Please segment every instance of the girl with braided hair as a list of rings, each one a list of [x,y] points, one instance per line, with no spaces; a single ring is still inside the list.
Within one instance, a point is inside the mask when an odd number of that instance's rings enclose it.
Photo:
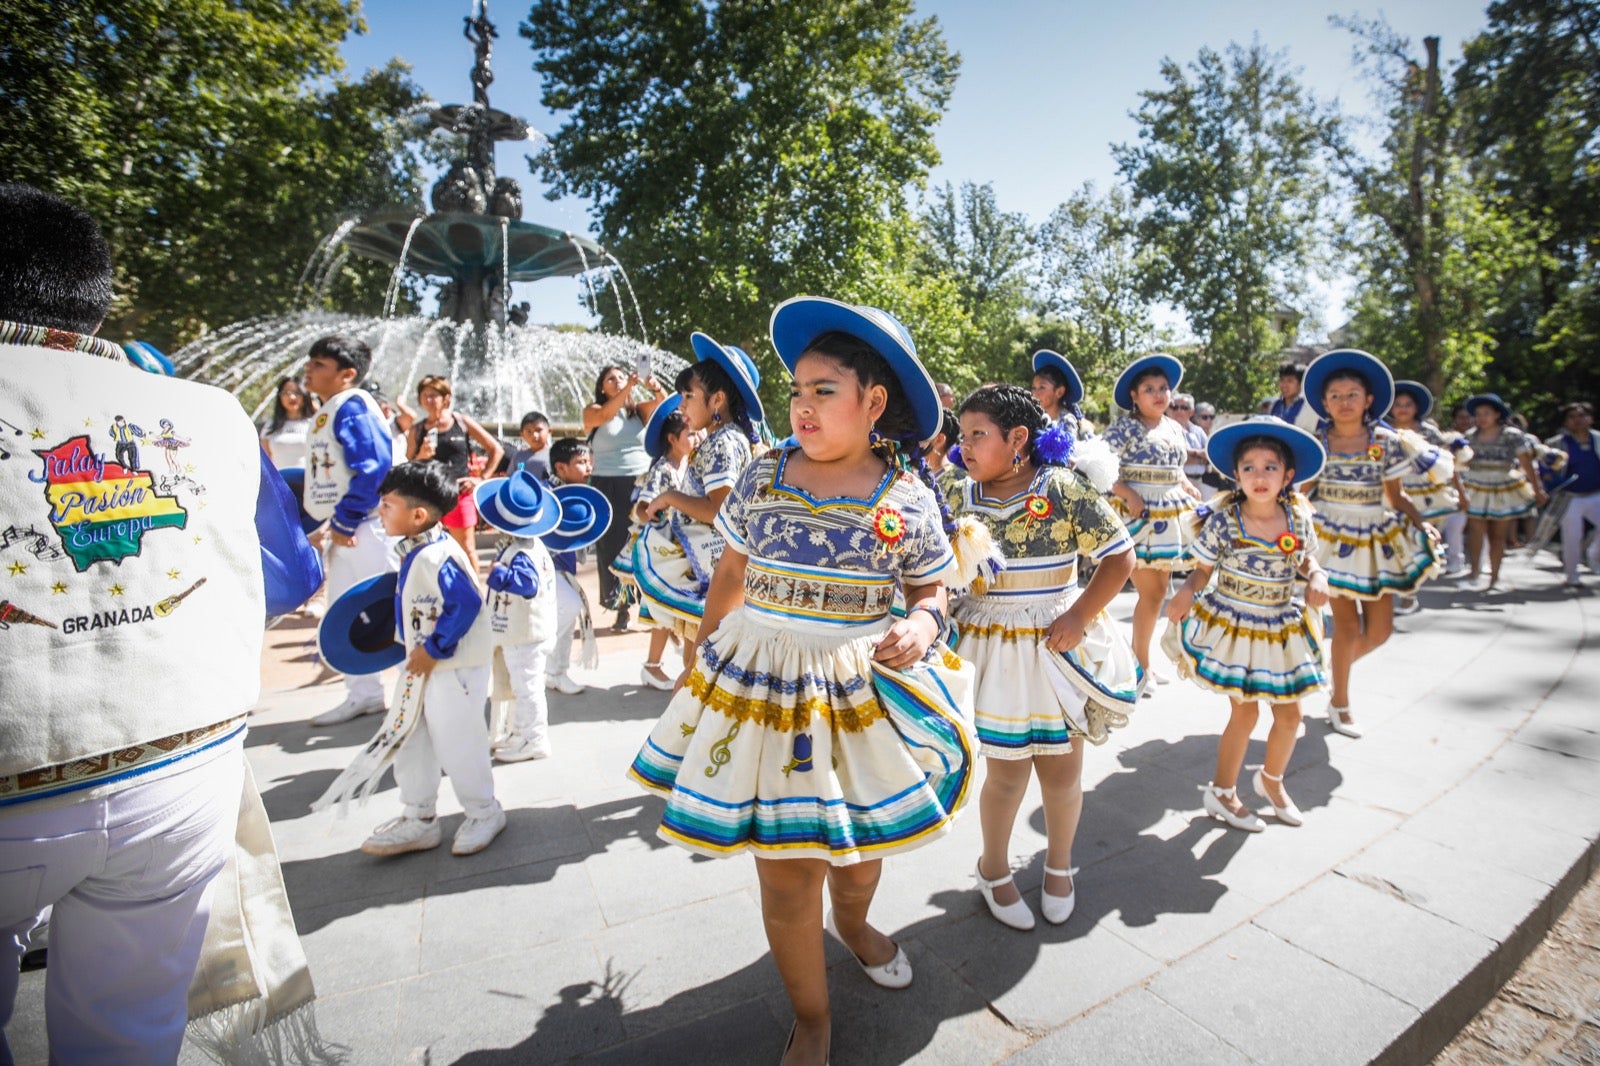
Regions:
[[[1213,780],[1202,788],[1205,812],[1233,827],[1252,832],[1262,831],[1263,823],[1237,796],[1237,781],[1262,700],[1271,705],[1272,720],[1264,762],[1252,780],[1256,792],[1268,801],[1280,823],[1298,827],[1303,818],[1282,784],[1301,724],[1300,699],[1326,686],[1323,658],[1322,609],[1330,600],[1327,576],[1317,561],[1318,537],[1310,503],[1293,485],[1316,477],[1325,464],[1324,449],[1309,432],[1271,416],[1260,416],[1219,429],[1207,442],[1207,459],[1239,486],[1202,507],[1200,531],[1194,543],[1195,568],[1165,611],[1170,624],[1162,646],[1176,662],[1180,675],[1229,698],[1232,713],[1220,739]],[[1306,579],[1304,600],[1296,599],[1296,580]],[[1207,588],[1214,570],[1218,580]]]
[[[678,410],[690,432],[706,431],[707,436],[692,452],[680,487],[663,490],[647,504],[643,513],[645,525],[633,548],[632,572],[647,610],[656,625],[670,630],[684,648],[683,668],[689,667],[691,639],[699,626],[716,564],[726,545],[713,523],[721,505],[753,457],[753,447],[761,440],[754,424],[765,419],[759,395],[760,374],[750,356],[737,346],[721,345],[706,334],[695,332],[690,339],[699,361],[681,372],[674,384],[681,399]]]
[[[1072,849],[1082,807],[1081,773],[1085,742],[1104,743],[1111,729],[1124,724],[1137,703],[1141,672],[1130,647],[1105,610],[1134,568],[1133,545],[1117,515],[1086,477],[1068,467],[1076,444],[1069,429],[1048,417],[1033,395],[1014,385],[989,385],[971,394],[959,408],[962,454],[971,478],[950,491],[951,510],[983,521],[1005,556],[1004,569],[990,582],[979,584],[957,601],[951,613],[959,636],[958,652],[976,667],[975,723],[987,764],[980,802],[984,849],[975,869],[979,890],[993,917],[1019,931],[1034,928],[1034,917],[1012,880],[1009,859],[1012,828],[1032,774],[1040,780],[1047,836],[1040,910],[1051,924],[1065,923],[1076,903]],[[1098,565],[1086,589],[1077,587],[1078,556],[1090,556]]]
[[[915,453],[940,428],[938,397],[903,325],[881,310],[804,296],[780,304],[772,318],[773,345],[791,374],[790,421],[797,443],[754,460],[725,499],[715,521],[727,543],[706,600],[693,667],[631,766],[632,779],[667,798],[660,835],[696,853],[719,857],[749,850],[755,857],[766,934],[796,1017],[784,1063],[825,1063],[831,1022],[823,930],[848,947],[869,980],[886,988],[905,988],[913,979],[906,953],[867,920],[885,856],[919,847],[945,833],[969,792],[975,745],[970,729],[972,670],[942,644],[947,583],[960,571],[946,531],[947,518]],[[908,610],[902,618],[892,612],[898,594]],[[832,907],[824,918],[824,888]]]

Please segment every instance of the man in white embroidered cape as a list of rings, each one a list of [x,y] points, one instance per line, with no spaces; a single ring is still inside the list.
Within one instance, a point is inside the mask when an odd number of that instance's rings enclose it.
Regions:
[[[19,961],[50,908],[46,1021],[52,1062],[173,1063],[191,1010],[246,1021],[247,1034],[282,1017],[312,997],[265,819],[242,752],[246,714],[256,701],[264,617],[298,607],[322,581],[321,565],[301,534],[288,488],[268,465],[239,401],[220,389],[146,373],[130,365],[121,347],[94,336],[111,302],[111,255],[94,221],[77,208],[28,186],[0,182],[0,416],[12,430],[0,468],[0,504],[6,521],[38,532],[0,553],[0,925],[0,1027],[9,1022],[19,982]],[[118,421],[149,427],[171,420],[187,440],[184,477],[167,481],[140,467],[133,448],[116,449]],[[195,979],[203,944],[227,969],[221,980]],[[258,960],[286,967],[260,980]],[[0,1035],[0,1063],[12,1060]]]

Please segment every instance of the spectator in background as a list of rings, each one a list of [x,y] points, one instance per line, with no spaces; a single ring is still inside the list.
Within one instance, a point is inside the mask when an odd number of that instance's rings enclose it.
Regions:
[[[658,404],[667,397],[666,391],[653,376],[643,381],[638,374],[620,366],[602,367],[595,384],[593,402],[582,410],[583,425],[593,457],[593,472],[588,482],[605,496],[619,520],[612,523],[596,547],[601,607],[617,611],[612,632],[628,632],[630,620],[629,610],[620,580],[611,568],[628,538],[629,524],[619,518],[630,513],[635,482],[652,464],[644,445],[644,427]],[[651,398],[635,406],[631,401],[635,388],[642,385],[652,393]]]
[[[938,382],[935,387],[941,406],[947,410],[954,410],[956,398],[952,387],[948,383]]]
[[[472,443],[477,443],[487,455],[482,470],[492,470],[499,464],[504,450],[500,442],[472,418],[452,409],[453,391],[448,379],[431,374],[419,381],[417,395],[425,416],[413,426],[408,442],[408,461],[440,461],[458,484],[458,502],[456,508],[442,518],[440,523],[475,562],[475,529],[479,519],[472,492],[480,481],[472,473]]]
[[[386,427],[390,434],[392,443],[393,465],[397,465],[406,461],[407,443],[407,435],[415,420],[415,413],[397,401],[391,400],[376,382],[368,382],[365,388],[377,403],[386,421]]]
[[[317,406],[311,395],[297,379],[287,377],[280,380],[274,402],[273,414],[260,436],[262,448],[277,470],[304,468],[311,422]]]
[[[1206,458],[1207,429],[1192,422],[1197,407],[1191,393],[1174,393],[1168,410],[1173,419],[1181,425],[1188,443],[1188,457],[1183,468],[1185,476],[1198,485],[1209,471],[1209,464]]]
[[[1475,427],[1475,419],[1468,407],[1462,406],[1454,410],[1452,427],[1457,433],[1466,434]]]
[[[549,457],[552,433],[550,420],[543,412],[531,411],[522,416],[519,433],[522,444],[511,453],[506,468],[507,475],[515,472],[519,467],[526,469],[528,473],[542,480],[550,475]]]
[[[1215,406],[1207,402],[1198,402],[1194,404],[1193,421],[1207,436],[1207,441],[1213,431],[1216,417]],[[1207,468],[1201,478],[1201,483],[1215,491],[1222,491],[1230,487],[1230,480],[1220,472],[1211,467],[1208,462]]]
[[[1307,365],[1295,362],[1285,362],[1279,365],[1278,376],[1279,397],[1266,409],[1266,413],[1314,433],[1318,430],[1319,418],[1306,402],[1302,387]]]
[[[1579,559],[1583,554],[1585,521],[1600,531],[1600,434],[1593,429],[1593,406],[1586,402],[1573,402],[1561,407],[1564,431],[1546,440],[1549,447],[1563,451],[1567,457],[1565,472],[1570,479],[1559,492],[1567,498],[1560,520],[1561,554],[1567,588],[1580,588]],[[1586,560],[1592,570],[1600,570],[1600,532],[1591,534]]]

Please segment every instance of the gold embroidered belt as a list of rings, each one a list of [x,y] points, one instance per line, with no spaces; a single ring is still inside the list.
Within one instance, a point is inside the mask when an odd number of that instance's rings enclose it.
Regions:
[[[1028,568],[1021,566],[1018,562],[1008,561],[1005,569],[1000,572],[986,590],[986,594],[1021,594],[1058,591],[1075,586],[1077,581],[1077,565],[1075,560],[1068,564]]]
[[[0,775],[0,807],[53,794],[99,786],[136,773],[148,772],[158,764],[204,746],[242,727],[246,716],[242,715],[214,725],[186,731],[113,751],[9,775]]]
[[[1383,501],[1383,489],[1381,485],[1351,484],[1324,481],[1317,485],[1317,498],[1326,503],[1370,506],[1380,505]]]
[[[891,579],[865,574],[859,580],[842,576],[823,576],[799,567],[769,566],[752,561],[746,568],[744,593],[747,605],[758,610],[819,621],[855,624],[885,617],[894,603],[895,585]]]
[[[1125,482],[1152,485],[1178,485],[1181,469],[1177,467],[1124,464],[1120,466],[1120,476]]]
[[[1218,592],[1234,600],[1264,606],[1280,606],[1290,603],[1293,593],[1292,582],[1264,582],[1253,580],[1232,572],[1224,571],[1218,575]]]

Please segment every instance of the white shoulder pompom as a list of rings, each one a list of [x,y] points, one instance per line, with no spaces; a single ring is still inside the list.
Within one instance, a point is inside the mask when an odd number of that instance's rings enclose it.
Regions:
[[[1077,441],[1071,459],[1072,468],[1086,477],[1094,488],[1101,493],[1109,492],[1120,475],[1120,459],[1103,438],[1096,437]]]
[[[952,548],[956,559],[958,578],[952,585],[957,588],[967,588],[979,593],[992,582],[1003,566],[1003,557],[994,544],[988,527],[976,517],[965,515],[956,520],[956,531],[952,539]]]
[[[1453,478],[1455,466],[1454,460],[1448,448],[1437,447],[1420,434],[1411,430],[1398,430],[1397,434],[1402,450],[1417,474],[1426,476],[1432,485],[1441,486],[1449,484]]]

